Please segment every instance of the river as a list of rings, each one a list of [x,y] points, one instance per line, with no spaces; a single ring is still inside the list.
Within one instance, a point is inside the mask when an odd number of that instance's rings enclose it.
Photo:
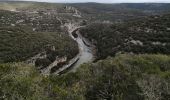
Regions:
[[[81,64],[91,62],[93,59],[94,58],[93,53],[93,48],[91,44],[89,43],[88,42],[85,38],[83,38],[81,34],[77,31],[76,32],[76,33],[78,37],[76,38],[72,36],[75,41],[76,39],[77,44],[78,42],[80,56],[78,61],[76,62],[71,71],[75,72],[76,70]],[[72,33],[71,35],[73,35]]]
[[[79,33],[79,29],[84,26],[75,26],[71,24],[67,24],[69,25],[64,25],[67,27],[68,31],[70,37],[78,43],[79,50],[79,54],[69,61],[67,65],[65,65],[54,73],[60,75],[66,72],[75,72],[80,65],[85,63],[92,62],[94,59],[94,54],[93,52],[94,46],[89,42]],[[74,31],[77,36],[75,37],[74,38],[73,33]]]

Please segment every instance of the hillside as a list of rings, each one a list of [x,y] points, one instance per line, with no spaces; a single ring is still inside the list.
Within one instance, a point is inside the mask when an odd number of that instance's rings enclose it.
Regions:
[[[134,10],[138,10],[145,11],[145,10],[157,12],[162,11],[169,11],[170,8],[168,3],[134,3],[136,4],[132,3],[126,3],[110,4],[94,3],[77,3],[73,4],[70,4],[70,5],[84,9],[84,10],[89,9],[89,12],[95,11],[98,12],[102,12],[106,11],[107,12],[111,11],[112,12],[116,10],[126,11],[136,9]],[[86,7],[88,6],[88,8],[84,8]],[[125,9],[122,9],[123,8]],[[91,9],[93,10],[90,10]]]
[[[169,100],[170,95],[170,91],[168,87],[170,86],[170,57],[165,55],[133,55],[125,54],[123,55],[118,55],[114,58],[108,58],[102,61],[92,64],[85,64],[80,67],[76,73],[70,73],[66,75],[62,76],[55,76],[53,75],[45,77],[41,75],[35,70],[33,66],[29,66],[21,63],[17,64],[16,63],[12,64],[1,64],[0,67],[0,97],[4,99],[13,99],[11,98],[20,99],[34,100],[41,99],[46,99],[51,100],[55,99],[70,100],[97,100],[101,99],[130,100]]]
[[[0,100],[82,100],[170,100],[170,18],[170,4],[150,4],[110,4],[88,3],[74,3],[70,4],[33,2],[13,1],[0,1]]]
[[[121,21],[138,18],[146,16],[155,15],[163,14],[164,13],[168,13],[170,10],[170,4],[165,4],[161,3],[157,4],[151,3],[134,3],[136,4],[130,3],[113,4],[109,4],[91,3],[77,3],[73,4],[68,4],[71,6],[75,7],[81,11],[84,15],[85,16],[92,20],[90,21],[96,20],[117,21]]]
[[[3,2],[1,1],[0,5],[0,9],[6,10],[17,11],[15,10],[22,11],[48,11],[53,10],[54,12],[58,12],[58,13],[62,18],[63,16],[68,18],[71,17],[70,12],[78,12],[82,17],[82,19],[93,21],[95,20],[112,21],[121,21],[138,18],[146,16],[155,15],[166,13],[168,13],[170,10],[170,4],[160,3],[159,4],[149,3],[130,4],[126,3],[118,4],[109,4],[91,3],[73,3],[69,4],[59,3],[47,3],[31,2],[13,1]]]
[[[1,63],[4,62],[9,62],[22,61],[26,60],[35,55],[41,53],[45,51],[49,48],[53,46],[55,47],[54,55],[53,55],[55,58],[55,54],[56,55],[61,57],[66,55],[69,59],[73,57],[78,53],[78,51],[77,44],[73,41],[66,35],[64,34],[48,32],[44,33],[40,32],[36,33],[37,32],[26,31],[26,29],[16,28],[13,27],[3,28],[1,26],[0,31],[0,55]]]
[[[129,52],[138,54],[143,53],[156,53],[156,54],[160,53],[165,54],[170,54],[170,29],[169,31],[170,25],[170,14],[165,14],[167,15],[154,16],[133,20],[121,24],[117,24],[97,23],[93,23],[88,26],[87,27],[80,30],[81,34],[87,38],[95,44],[97,48],[97,55],[99,59],[103,58],[102,59],[112,55],[113,56],[118,52]]]
[[[78,44],[68,36],[67,32],[61,28],[61,23],[59,19],[54,14],[49,16],[44,13],[30,13],[26,11],[12,11],[0,10],[0,63],[13,62],[21,62],[29,60],[29,62],[35,62],[37,63],[35,64],[41,66],[45,67],[49,65],[56,60],[56,58],[66,57],[67,61],[71,59],[78,54]],[[33,59],[31,60],[32,57],[35,58],[35,61]]]
[[[34,2],[28,1],[30,2],[16,1],[12,1],[8,0],[10,1],[0,1],[1,2],[0,7],[0,9],[5,10],[13,10],[11,11],[26,9],[47,9],[54,8],[58,8],[58,9],[62,7],[62,5],[61,4],[57,4],[47,3]]]

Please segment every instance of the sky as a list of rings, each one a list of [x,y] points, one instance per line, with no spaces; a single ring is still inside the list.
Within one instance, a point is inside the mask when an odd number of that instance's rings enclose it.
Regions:
[[[23,1],[32,1],[47,2],[60,2],[69,3],[84,2],[91,2],[106,3],[145,3],[149,2],[154,3],[170,3],[170,0],[20,0]]]

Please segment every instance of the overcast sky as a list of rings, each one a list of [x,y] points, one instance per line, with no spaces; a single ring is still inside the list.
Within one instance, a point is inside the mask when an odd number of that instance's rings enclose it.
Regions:
[[[156,3],[170,3],[170,0],[21,0],[24,1],[33,1],[48,2],[65,2],[69,3],[82,2],[92,2],[107,3],[143,3],[147,2]]]

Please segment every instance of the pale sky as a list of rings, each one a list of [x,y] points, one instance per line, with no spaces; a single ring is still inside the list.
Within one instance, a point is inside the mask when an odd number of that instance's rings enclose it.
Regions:
[[[47,2],[64,2],[68,3],[83,2],[91,2],[106,3],[145,3],[149,2],[154,3],[170,3],[170,0],[21,0],[24,1],[32,1]]]

